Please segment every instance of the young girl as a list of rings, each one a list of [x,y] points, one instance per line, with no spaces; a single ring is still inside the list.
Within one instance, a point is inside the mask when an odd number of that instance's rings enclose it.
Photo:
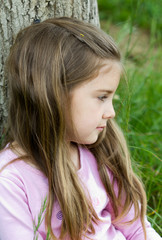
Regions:
[[[64,239],[81,240],[85,239],[102,240],[161,240],[160,236],[155,232],[146,218],[146,199],[144,190],[140,181],[132,171],[129,153],[123,135],[113,119],[115,115],[112,101],[122,73],[122,67],[120,53],[112,38],[91,24],[68,18],[59,18],[55,19],[49,19],[41,23],[35,24],[20,31],[11,50],[7,63],[7,71],[10,91],[9,108],[8,134],[5,147],[0,154],[0,240]]]

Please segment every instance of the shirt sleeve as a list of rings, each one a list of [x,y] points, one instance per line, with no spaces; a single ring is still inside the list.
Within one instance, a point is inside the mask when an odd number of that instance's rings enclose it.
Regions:
[[[127,240],[145,240],[144,235],[144,234],[140,218],[137,219],[137,220],[130,224],[122,224],[129,221],[133,219],[134,215],[134,206],[133,204],[131,208],[129,211],[126,216],[122,218],[122,220],[115,223],[114,224],[115,228],[122,232],[124,236],[125,236]],[[145,222],[146,230],[147,240],[160,240],[162,239],[151,226],[151,225],[148,221],[146,217],[145,218]],[[111,213],[112,209],[109,205],[109,210]],[[113,217],[113,212],[112,215]]]
[[[142,225],[140,218],[137,219],[137,220],[130,224],[123,224],[126,222],[130,221],[134,218],[135,214],[135,212],[134,205],[132,205],[128,213],[120,220],[119,220],[112,225],[116,226],[114,227],[123,233],[127,240],[145,240]],[[148,221],[146,215],[145,218],[145,222],[146,230],[147,240],[160,240],[162,239],[156,231],[152,228],[150,223]],[[110,212],[112,219],[113,221],[114,219],[114,214],[112,206],[110,202],[109,201],[108,207],[108,211]],[[117,195],[118,189],[118,187],[116,181],[114,186],[115,188],[115,192]],[[111,175],[110,178],[111,180]]]
[[[23,183],[20,178],[13,173],[8,173],[7,176],[4,174],[0,176],[0,239],[3,240],[8,240],[12,239],[21,240],[33,240],[34,239],[33,221],[29,206],[28,205],[27,196],[25,192]],[[43,240],[43,239],[39,234],[38,237],[39,240]]]

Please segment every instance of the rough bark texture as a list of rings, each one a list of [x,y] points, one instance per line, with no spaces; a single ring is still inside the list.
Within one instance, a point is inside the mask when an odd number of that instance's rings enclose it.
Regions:
[[[7,80],[4,75],[4,64],[10,48],[13,42],[15,36],[20,29],[31,24],[35,19],[39,19],[42,21],[48,18],[53,17],[65,16],[74,17],[94,24],[99,26],[99,20],[98,13],[97,0],[0,0],[0,140],[2,136],[5,124],[7,117],[7,100],[8,96],[7,85]]]

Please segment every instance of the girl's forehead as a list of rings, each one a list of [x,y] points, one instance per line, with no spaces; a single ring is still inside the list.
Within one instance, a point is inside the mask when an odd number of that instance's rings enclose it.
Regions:
[[[75,90],[86,87],[87,85],[91,86],[95,84],[95,82],[98,84],[100,84],[100,81],[103,78],[105,79],[105,76],[109,77],[110,74],[112,76],[117,74],[119,79],[123,70],[122,69],[122,65],[120,61],[108,59],[97,59],[96,62],[97,60],[96,68],[94,68],[94,74],[88,79],[84,80],[78,84],[73,88],[69,91],[70,96],[72,96],[75,91]],[[101,79],[99,80],[97,79]]]
[[[116,69],[118,71],[122,71],[122,65],[120,61],[108,59],[103,59],[105,60],[101,60],[100,65],[99,71],[97,72],[101,73],[105,74],[103,73],[109,73],[107,72],[111,71],[112,68]]]
[[[103,87],[103,89],[108,87],[111,92],[115,91],[119,83],[121,74],[121,64],[119,63],[120,62],[107,60],[108,61],[103,61],[102,65],[99,69],[96,75],[92,78],[91,79],[84,82],[76,87],[72,90],[71,95],[72,96],[81,92],[81,93],[85,91],[93,91]]]
[[[121,75],[123,70],[122,71],[122,66],[120,62],[118,61],[106,59],[107,60],[102,60],[100,64],[98,70],[97,68],[96,73],[94,77],[83,83],[83,85],[90,84],[91,84],[98,80],[99,79],[101,79],[105,77],[106,76],[108,77],[109,75],[113,76],[118,75],[119,79]]]

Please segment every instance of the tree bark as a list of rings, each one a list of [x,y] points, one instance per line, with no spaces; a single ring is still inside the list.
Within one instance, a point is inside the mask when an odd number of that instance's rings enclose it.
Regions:
[[[5,125],[7,117],[7,103],[8,95],[7,84],[7,80],[4,75],[4,64],[9,52],[10,47],[13,43],[14,38],[18,31],[26,26],[30,25],[34,20],[38,20],[42,21],[48,18],[55,17],[65,16],[72,17],[92,23],[99,26],[99,20],[98,11],[97,0],[1,0],[0,5],[0,139],[2,138]]]

